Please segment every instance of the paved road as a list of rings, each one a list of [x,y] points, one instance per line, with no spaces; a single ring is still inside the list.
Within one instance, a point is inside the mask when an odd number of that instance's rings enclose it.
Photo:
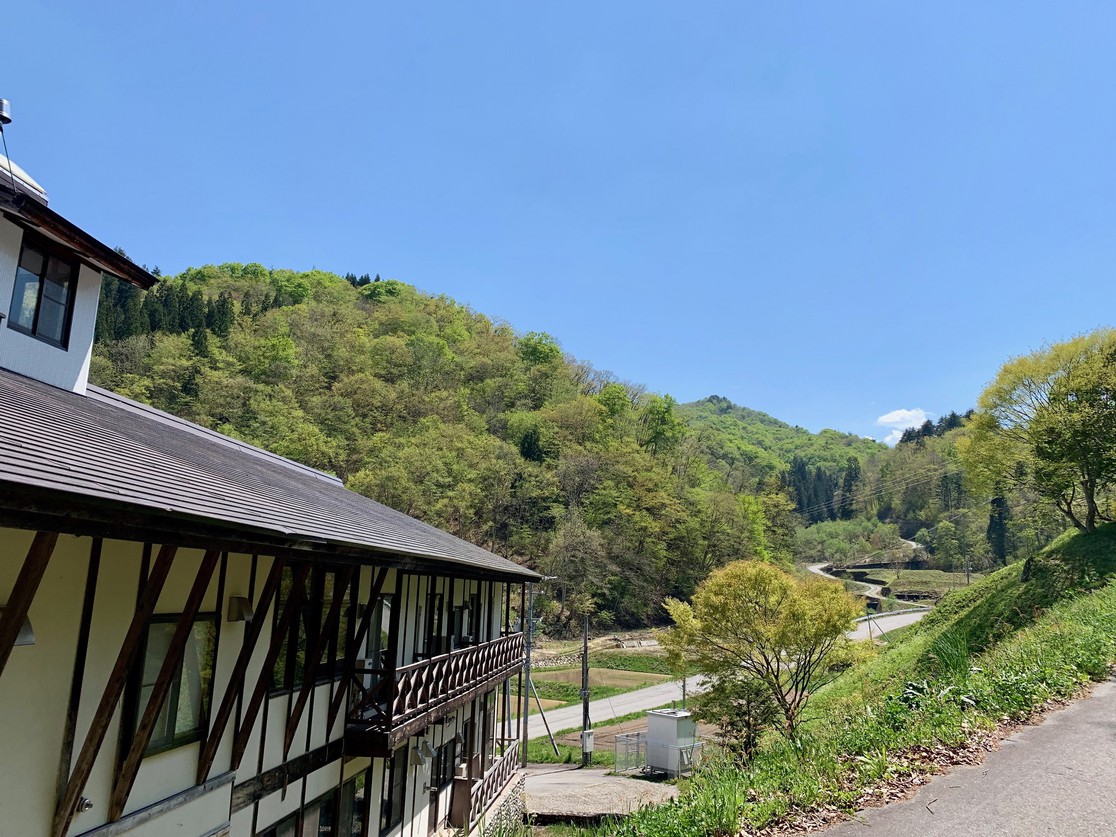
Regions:
[[[913,611],[907,611],[876,616],[859,620],[855,629],[847,634],[850,639],[859,640],[877,637],[885,633],[915,623],[928,613],[928,609]]]
[[[1097,686],[1092,696],[1051,714],[1041,726],[1029,727],[1003,741],[1000,751],[990,754],[982,765],[957,768],[932,780],[911,799],[862,813],[862,822],[845,822],[826,831],[826,837],[997,837],[1004,834],[1013,837],[1093,837],[1097,835],[1116,835],[1116,682],[1108,681]]]
[[[681,681],[669,681],[609,698],[590,701],[590,717],[595,727],[621,716],[665,705],[673,701],[682,702]],[[570,729],[580,729],[582,724],[582,706],[576,706],[546,711],[546,718],[553,733]],[[533,738],[546,735],[546,731],[542,720],[537,713],[528,717],[529,738]],[[696,676],[687,679],[687,691],[690,695],[700,690],[702,678]]]
[[[856,594],[870,599],[881,600],[885,597],[882,594],[882,586],[865,582],[856,581],[855,583],[860,585],[866,589],[855,591]],[[807,567],[810,572],[828,579],[840,582],[845,580],[825,571],[825,568],[830,567],[830,562],[824,562],[808,565]]]

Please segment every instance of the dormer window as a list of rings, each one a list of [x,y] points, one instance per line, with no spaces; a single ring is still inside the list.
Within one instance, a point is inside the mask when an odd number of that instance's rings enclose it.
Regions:
[[[73,310],[78,271],[76,263],[54,252],[43,242],[25,235],[17,269],[8,323],[10,328],[20,331],[63,349],[67,347]]]

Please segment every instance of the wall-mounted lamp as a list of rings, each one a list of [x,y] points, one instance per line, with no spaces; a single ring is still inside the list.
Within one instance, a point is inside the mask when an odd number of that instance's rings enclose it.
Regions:
[[[248,623],[252,621],[254,617],[254,610],[248,598],[243,596],[230,596],[228,602],[227,617],[227,621],[232,622],[242,621]]]
[[[421,739],[411,751],[409,758],[409,764],[413,766],[422,765],[426,764],[435,757],[435,752],[433,747],[429,740]]]
[[[463,747],[465,743],[465,738],[461,730],[458,730],[453,738],[458,747]]]
[[[36,639],[29,617],[25,616],[14,644],[16,646],[30,646],[35,645]],[[4,607],[0,607],[0,614],[4,612]]]

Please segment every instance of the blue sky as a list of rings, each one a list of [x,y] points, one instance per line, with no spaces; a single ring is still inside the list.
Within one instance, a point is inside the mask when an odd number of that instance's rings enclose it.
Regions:
[[[1116,6],[1111,4],[937,3],[610,2],[600,3],[22,3],[7,11],[0,95],[11,100],[15,121],[6,131],[12,156],[49,190],[53,207],[138,260],[170,272],[212,261],[258,261],[270,266],[378,273],[456,298],[519,329],[549,331],[575,356],[685,401],[716,393],[815,431],[827,426],[882,438],[892,429],[876,419],[899,410],[894,423],[968,408],[1006,358],[1111,322],[1116,258]]]

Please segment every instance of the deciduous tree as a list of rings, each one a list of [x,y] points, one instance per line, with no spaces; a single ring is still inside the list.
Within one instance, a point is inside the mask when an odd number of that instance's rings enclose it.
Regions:
[[[664,634],[664,643],[674,657],[689,660],[708,676],[750,676],[765,684],[783,716],[783,732],[793,739],[812,691],[832,676],[831,664],[861,606],[839,584],[815,577],[799,580],[786,571],[762,561],[739,561],[714,571],[697,589],[690,604],[669,598],[664,605],[676,625]]]

